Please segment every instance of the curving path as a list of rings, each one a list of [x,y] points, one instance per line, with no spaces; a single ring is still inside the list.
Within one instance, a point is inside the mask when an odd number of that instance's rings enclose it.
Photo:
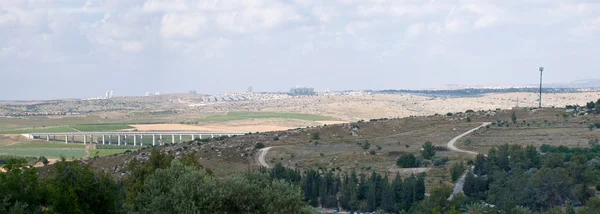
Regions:
[[[476,152],[464,150],[457,148],[454,144],[461,138],[477,130],[490,124],[492,123],[488,122],[487,122],[482,124],[482,125],[472,129],[462,134],[457,136],[449,141],[447,145],[448,148],[453,151],[458,152],[472,154],[477,155],[478,153]],[[457,181],[453,189],[453,191],[448,200],[452,200],[453,196],[463,191],[464,182],[467,174],[469,170],[466,170],[466,171]]]
[[[265,161],[265,157],[268,152],[272,147],[267,147],[259,150],[260,154],[258,158],[258,163],[262,166],[266,168],[270,168],[268,164]]]

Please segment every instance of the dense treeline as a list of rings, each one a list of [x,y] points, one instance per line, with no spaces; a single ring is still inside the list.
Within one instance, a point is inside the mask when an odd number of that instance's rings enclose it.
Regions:
[[[403,180],[399,174],[396,174],[392,180],[388,175],[383,175],[373,172],[369,175],[363,174],[358,175],[354,170],[349,173],[334,173],[333,171],[321,172],[313,170],[308,170],[302,174],[298,171],[285,168],[281,164],[277,164],[271,171],[271,176],[275,179],[281,179],[298,184],[304,189],[304,200],[314,207],[335,208],[341,207],[346,210],[375,211],[378,210],[397,213],[403,210],[408,211],[412,210],[415,204],[425,198],[425,187],[424,174],[417,176],[412,175]]]
[[[600,146],[595,146],[591,148],[569,148],[562,146],[558,147],[543,145],[540,150],[545,154],[540,154],[534,146],[523,147],[519,145],[510,145],[506,144],[490,150],[487,156],[480,154],[476,158],[472,172],[467,175],[464,185],[464,192],[467,196],[485,201],[496,206],[500,210],[508,212],[518,206],[526,207],[538,211],[548,211],[557,206],[576,206],[585,204],[594,196],[596,192],[593,188],[600,184],[600,162],[599,157]]]
[[[130,174],[126,179],[118,181],[105,173],[95,171],[81,161],[61,161],[53,165],[48,178],[40,178],[37,169],[27,165],[24,159],[9,159],[3,167],[5,172],[0,174],[0,213],[188,213],[192,212],[209,213],[314,213],[314,209],[304,202],[301,188],[284,180],[274,179],[267,173],[251,172],[238,174],[225,178],[216,178],[211,171],[203,168],[192,153],[176,160],[172,156],[163,154],[154,149],[148,161],[143,162],[134,160],[129,163]]]

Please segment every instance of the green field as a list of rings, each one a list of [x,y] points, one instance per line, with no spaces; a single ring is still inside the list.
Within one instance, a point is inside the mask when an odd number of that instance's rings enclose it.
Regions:
[[[68,158],[74,157],[79,158],[85,156],[85,151],[82,149],[0,149],[0,154],[8,155],[23,156],[30,156],[37,157],[44,156],[48,158],[57,158],[61,156]]]
[[[1,149],[84,149],[86,145],[80,144],[75,144],[71,143],[67,144],[63,143],[19,143],[21,144],[17,144],[1,147],[0,148]]]
[[[295,119],[305,120],[312,121],[337,121],[338,119],[333,118],[324,116],[316,115],[305,114],[291,113],[265,112],[231,112],[226,115],[214,116],[203,118],[198,119],[197,122],[220,122],[237,120],[254,119],[282,118]]]
[[[75,132],[75,130],[71,128],[67,127],[55,127],[51,128],[47,128],[31,129],[24,129],[10,130],[6,130],[0,131],[0,134],[18,134],[37,133],[51,133],[70,132]]]
[[[90,124],[88,125],[78,125],[70,126],[73,128],[80,131],[84,132],[103,131],[114,131],[124,129],[129,129],[134,127],[124,124]]]

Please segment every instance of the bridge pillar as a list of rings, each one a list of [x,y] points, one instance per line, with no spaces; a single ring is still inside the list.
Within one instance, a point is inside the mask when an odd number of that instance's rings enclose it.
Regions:
[[[137,146],[137,137],[134,133],[133,137],[134,141],[134,146]]]
[[[117,139],[118,142],[119,147],[121,144],[121,135],[117,135],[118,141]]]
[[[143,146],[143,135],[140,135],[140,146],[144,147]]]
[[[184,142],[182,140],[182,135],[179,135],[179,143],[180,143]]]
[[[126,147],[127,143],[127,135],[124,135],[124,144]]]
[[[112,135],[108,135],[109,137],[108,136],[109,140],[108,144],[111,145],[112,143]]]
[[[156,138],[154,134],[152,136],[152,145],[155,146],[155,142]]]
[[[105,143],[105,135],[102,135],[102,145],[106,144]]]
[[[160,145],[164,145],[163,140],[162,134],[160,134],[159,137],[159,143]]]
[[[84,137],[83,140],[84,145],[86,145],[87,141],[87,135],[82,136]]]
[[[191,134],[191,138],[193,142],[194,139],[194,134]]]
[[[53,141],[56,141],[56,135],[53,135]]]
[[[97,144],[96,140],[94,139],[94,135],[91,135],[91,136],[90,140],[91,138],[90,143],[96,143]]]
[[[65,144],[69,143],[68,142],[68,137],[69,136],[65,135]]]
[[[47,141],[49,141],[49,135],[47,135],[46,138]]]
[[[176,143],[175,142],[175,136],[173,133],[172,138],[172,144]]]
[[[71,139],[72,141],[70,142],[75,143],[74,136],[73,134],[71,137]]]
[[[214,134],[211,134],[211,138],[214,138]]]

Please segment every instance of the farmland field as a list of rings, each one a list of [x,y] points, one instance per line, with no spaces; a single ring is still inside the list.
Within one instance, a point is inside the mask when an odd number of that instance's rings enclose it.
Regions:
[[[68,158],[80,158],[85,155],[85,151],[82,149],[0,149],[0,154],[6,155],[25,156],[30,156],[37,157],[44,156],[48,158],[57,158],[61,156]]]
[[[100,131],[114,131],[124,129],[129,129],[134,127],[124,124],[89,124],[87,125],[78,125],[70,126],[73,128],[79,131],[85,132]]]
[[[51,128],[29,129],[22,129],[10,130],[6,130],[0,131],[0,134],[18,134],[37,133],[51,133],[70,132],[74,132],[75,130],[71,128],[67,127],[53,127]]]
[[[82,144],[77,144],[69,143],[71,144],[57,143],[42,143],[33,142],[29,143],[23,143],[10,145],[2,147],[0,147],[0,149],[82,149],[86,146]]]
[[[323,116],[306,114],[290,113],[266,112],[231,112],[226,115],[214,116],[198,119],[199,122],[220,122],[236,120],[254,119],[275,118],[281,118],[296,119],[312,121],[335,121],[339,120],[334,118]]]

